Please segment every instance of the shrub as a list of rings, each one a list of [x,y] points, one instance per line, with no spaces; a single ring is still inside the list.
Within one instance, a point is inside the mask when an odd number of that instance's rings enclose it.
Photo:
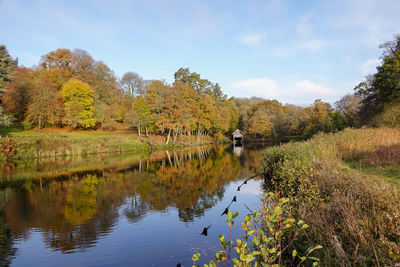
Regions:
[[[25,130],[29,130],[33,128],[33,126],[31,122],[27,121],[23,121],[22,123],[21,121],[21,124]]]
[[[232,257],[231,252],[232,247],[238,257],[232,259],[236,266],[299,266],[306,262],[313,262],[313,266],[319,266],[319,258],[309,256],[316,250],[323,247],[319,245],[310,247],[304,251],[296,249],[293,245],[300,233],[304,232],[309,226],[301,220],[297,221],[291,216],[292,207],[288,198],[282,198],[276,193],[267,193],[261,202],[262,205],[261,209],[254,211],[250,214],[246,215],[241,225],[243,232],[242,239],[236,239],[236,245],[232,240],[232,233],[229,238],[226,242],[224,235],[219,235],[220,243],[223,250],[217,252],[215,257],[217,264],[221,263],[230,262]],[[234,224],[234,220],[239,214],[228,210],[226,222],[230,229],[231,234],[231,229]],[[200,259],[200,253],[195,253],[192,258],[194,267],[196,262]],[[208,265],[203,266],[216,266],[215,262],[211,260]]]
[[[12,140],[8,138],[5,142],[1,143],[1,147],[0,148],[2,153],[8,158],[15,156],[17,152],[17,149],[15,144]]]

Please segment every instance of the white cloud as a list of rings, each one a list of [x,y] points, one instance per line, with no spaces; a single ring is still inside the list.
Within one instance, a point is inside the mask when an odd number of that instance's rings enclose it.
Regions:
[[[322,97],[329,96],[333,96],[336,94],[335,93],[332,89],[325,85],[321,84],[314,83],[308,80],[298,81],[294,86],[294,90],[297,92],[306,94],[310,94]]]
[[[378,59],[368,59],[367,61],[362,64],[361,63],[360,69],[363,75],[367,75],[375,72],[376,71],[376,67],[380,64],[380,60]]]
[[[253,78],[255,79],[251,79],[234,82],[231,86],[234,90],[239,92],[244,93],[248,96],[259,96],[270,97],[270,98],[279,96],[279,91],[277,83],[273,80],[266,78]]]
[[[254,96],[263,97],[269,99],[276,99],[284,103],[300,104],[309,103],[311,104],[314,100],[320,98],[326,101],[333,101],[339,98],[340,94],[332,89],[328,86],[320,83],[313,82],[309,80],[303,80],[291,83],[285,86],[281,85],[274,80],[267,78],[255,78],[235,82],[231,84],[233,95],[240,97],[249,97]]]
[[[260,34],[254,33],[256,34],[251,34],[245,35],[240,38],[240,42],[243,44],[252,46],[256,46],[261,44],[264,40],[266,37],[266,35],[264,34]]]
[[[315,39],[313,40],[309,40],[305,41],[300,44],[300,48],[306,49],[309,50],[314,51],[314,52],[319,50],[325,46],[325,42],[322,40]]]

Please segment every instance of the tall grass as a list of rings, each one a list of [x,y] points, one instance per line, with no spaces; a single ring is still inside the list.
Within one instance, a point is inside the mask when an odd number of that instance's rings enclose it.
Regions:
[[[313,231],[313,235],[304,237],[315,239],[325,247],[320,256],[326,265],[387,265],[392,266],[400,263],[400,189],[382,179],[377,179],[363,172],[351,170],[344,162],[354,160],[378,166],[399,164],[400,130],[383,128],[381,129],[347,129],[337,134],[320,134],[305,142],[287,144],[277,147],[267,149],[263,156],[265,174],[276,190],[280,190],[293,199],[297,207],[297,215],[309,223]]]

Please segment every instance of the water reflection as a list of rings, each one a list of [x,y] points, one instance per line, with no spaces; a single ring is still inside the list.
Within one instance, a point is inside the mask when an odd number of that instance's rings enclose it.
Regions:
[[[158,152],[148,157],[138,159],[134,162],[123,159],[117,164],[101,168],[68,172],[62,167],[44,175],[41,169],[29,176],[39,178],[29,179],[3,179],[1,184],[0,199],[0,263],[7,265],[16,254],[14,243],[18,240],[28,240],[32,234],[40,231],[45,247],[64,253],[83,251],[94,246],[101,237],[109,234],[121,218],[136,225],[149,214],[155,211],[166,212],[170,209],[176,209],[179,221],[187,223],[201,217],[218,202],[223,199],[227,184],[237,181],[257,172],[260,165],[260,150],[242,150],[240,158],[233,154],[232,148],[218,147],[203,147],[177,152]]]
[[[238,156],[239,157],[242,155],[243,151],[243,147],[240,143],[240,145],[235,145],[233,146],[234,154]]]

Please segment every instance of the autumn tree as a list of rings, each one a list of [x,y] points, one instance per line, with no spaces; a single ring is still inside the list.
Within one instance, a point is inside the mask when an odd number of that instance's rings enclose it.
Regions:
[[[256,110],[254,114],[251,117],[249,123],[248,132],[253,135],[256,135],[264,137],[268,136],[272,136],[273,132],[273,123],[271,122],[268,114],[262,110]]]
[[[31,92],[30,101],[27,111],[27,120],[36,124],[41,128],[45,125],[61,125],[64,115],[64,109],[62,99],[58,91],[56,85],[45,75],[41,75],[37,83],[33,88]]]
[[[9,82],[15,68],[18,64],[17,60],[12,59],[5,46],[4,45],[0,45],[0,99],[1,101],[2,96],[4,92],[5,82]],[[6,126],[11,124],[13,119],[12,117],[4,113],[3,108],[0,101],[0,103],[0,125],[6,125]]]
[[[132,96],[136,96],[143,95],[145,91],[145,88],[143,79],[141,76],[134,72],[127,72],[122,76],[121,81],[121,83],[126,91],[127,92]]]
[[[153,81],[147,88],[146,96],[145,97],[148,104],[154,120],[156,126],[160,129],[161,133],[164,133],[165,127],[165,123],[163,114],[166,104],[167,106],[166,99],[168,94],[171,89],[168,85],[161,81]]]
[[[347,94],[338,101],[335,104],[336,109],[340,111],[346,118],[347,121],[350,126],[356,126],[358,116],[361,105],[361,99],[359,95],[353,94]]]
[[[146,136],[148,133],[148,127],[152,120],[150,109],[144,98],[145,97],[139,97],[135,98],[132,112],[128,113],[129,114],[127,119],[126,122],[136,127],[138,131],[138,135],[141,136],[141,128],[145,126]]]
[[[95,126],[96,120],[94,116],[95,110],[93,105],[94,99],[94,93],[88,84],[76,79],[71,79],[66,83],[62,86],[61,94],[62,98],[63,98],[66,116],[65,119],[65,123],[70,126],[75,128],[79,127],[88,128]]]
[[[105,124],[111,121],[116,119],[118,115],[118,108],[120,103],[116,102],[122,100],[122,92],[118,88],[116,78],[113,72],[107,65],[100,61],[96,61],[93,66],[93,79],[90,85],[94,92],[94,99],[95,117],[98,122]]]
[[[51,79],[58,89],[60,89],[66,81],[72,77],[73,71],[72,67],[73,63],[74,55],[72,51],[68,49],[58,49],[48,53],[42,56],[39,65],[49,71],[45,74]]]
[[[72,53],[72,57],[70,61],[70,66],[69,66],[74,77],[75,78],[90,84],[93,80],[95,75],[95,64],[96,62],[90,54],[86,51],[82,49],[75,49]]]
[[[6,89],[2,99],[3,101],[4,108],[6,112],[13,115],[17,120],[22,121],[26,118],[28,105],[30,103],[31,95],[31,91],[34,85],[33,79],[32,70],[25,68],[16,68],[15,73],[11,79],[6,85]]]

